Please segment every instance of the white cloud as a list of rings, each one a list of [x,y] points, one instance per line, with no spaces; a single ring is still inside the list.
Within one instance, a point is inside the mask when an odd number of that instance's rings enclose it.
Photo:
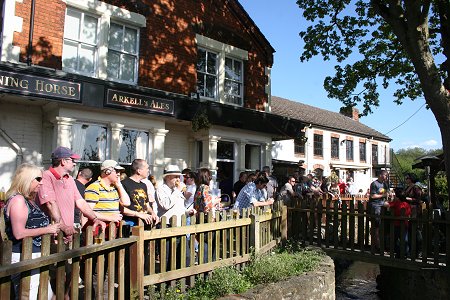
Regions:
[[[430,140],[428,140],[421,143],[425,146],[431,147],[434,146],[436,146],[438,145],[438,142],[436,140],[432,139]]]

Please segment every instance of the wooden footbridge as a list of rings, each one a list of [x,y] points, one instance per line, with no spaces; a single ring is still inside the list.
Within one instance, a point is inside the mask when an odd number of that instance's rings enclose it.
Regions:
[[[317,197],[310,197],[296,203],[295,207],[288,208],[288,231],[290,237],[300,240],[304,246],[316,246],[320,247],[333,257],[338,257],[354,261],[361,261],[405,269],[416,270],[434,268],[445,268],[450,265],[450,212],[433,209],[428,206],[423,209],[411,212],[414,217],[401,216],[396,218],[389,210],[383,208],[379,217],[375,216],[368,208],[368,199],[353,197],[343,198],[339,201]],[[378,239],[376,230],[373,229],[377,217],[379,222]]]

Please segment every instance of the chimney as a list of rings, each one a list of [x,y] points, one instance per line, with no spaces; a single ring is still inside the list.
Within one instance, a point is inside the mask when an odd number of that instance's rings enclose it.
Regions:
[[[340,110],[340,114],[341,114],[354,120],[359,122],[359,111],[357,108],[353,107],[341,107]]]
[[[359,122],[359,110],[357,108],[353,107],[352,110],[352,119]]]

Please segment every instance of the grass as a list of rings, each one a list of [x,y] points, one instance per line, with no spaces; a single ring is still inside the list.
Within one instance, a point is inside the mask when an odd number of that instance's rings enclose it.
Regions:
[[[207,300],[211,299],[215,299],[226,295],[242,293],[257,285],[281,281],[289,277],[298,275],[313,270],[323,258],[324,253],[313,250],[302,249],[298,243],[288,243],[285,247],[277,249],[269,254],[258,256],[253,254],[249,264],[241,271],[230,266],[216,269],[212,273],[212,275],[205,280],[200,280],[196,281],[195,286],[189,290],[184,294],[177,288],[170,288],[163,294],[152,292],[150,299],[182,300],[189,299]]]

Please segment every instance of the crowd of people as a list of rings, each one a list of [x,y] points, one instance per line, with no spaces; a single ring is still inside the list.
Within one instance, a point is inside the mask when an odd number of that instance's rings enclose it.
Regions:
[[[223,208],[221,195],[214,190],[215,185],[211,171],[206,168],[201,168],[195,172],[189,169],[180,170],[177,165],[168,165],[163,172],[162,184],[157,185],[154,177],[149,174],[149,165],[144,159],[135,159],[131,164],[131,171],[129,175],[124,174],[124,168],[113,160],[106,160],[101,163],[99,177],[93,181],[93,169],[81,168],[74,179],[71,175],[80,156],[65,147],[58,147],[51,154],[51,167],[44,171],[39,167],[26,162],[17,168],[10,189],[6,192],[7,200],[4,212],[7,235],[13,244],[12,262],[19,262],[23,237],[33,237],[33,257],[39,257],[41,252],[41,237],[45,234],[56,234],[62,231],[67,249],[71,248],[71,240],[77,229],[83,230],[90,225],[105,231],[107,225],[122,222],[132,228],[140,223],[146,226],[160,226],[161,218],[166,217],[166,227],[171,227],[170,219],[176,215],[176,225],[181,226],[182,216],[189,216],[212,213],[219,210],[232,209],[238,214],[244,209],[252,207],[270,206],[278,199],[288,206],[292,204],[294,198],[301,199],[309,195],[323,196],[328,194],[336,200],[343,194],[355,194],[353,179],[349,178],[345,184],[342,180],[320,178],[311,174],[300,176],[297,172],[287,178],[287,182],[281,187],[268,166],[257,172],[241,172],[238,180],[234,183],[230,199],[226,200],[227,208]],[[422,198],[422,191],[416,183],[416,178],[411,175],[406,176],[407,185],[404,190],[391,194],[386,181],[388,175],[386,171],[381,171],[378,179],[371,184],[369,190],[369,207],[374,210],[375,215],[379,215],[382,207],[391,207],[395,215],[399,215],[403,209],[407,216],[413,214],[417,216]],[[36,299],[39,283],[39,273],[34,271],[31,278],[30,293],[32,299]],[[19,275],[13,275],[12,281],[18,297]],[[379,218],[372,223],[379,244]],[[66,282],[66,288],[70,287],[70,282]],[[396,229],[396,236],[401,232]],[[196,251],[199,244],[196,240]]]
[[[80,156],[67,147],[58,147],[51,153],[51,166],[46,170],[33,164],[25,163],[18,167],[13,177],[11,186],[6,194],[7,201],[3,209],[6,234],[13,244],[12,262],[19,262],[22,249],[23,238],[31,237],[33,242],[32,252],[33,258],[41,256],[41,235],[63,232],[65,247],[70,250],[73,236],[80,228],[82,233],[90,224],[103,233],[110,224],[117,224],[122,221],[131,228],[141,223],[145,226],[160,226],[161,218],[166,217],[167,226],[171,226],[170,219],[176,215],[177,226],[181,225],[182,215],[189,216],[212,212],[223,209],[221,202],[221,195],[212,192],[211,187],[213,178],[210,170],[202,167],[196,172],[186,169],[182,171],[175,165],[169,165],[165,168],[161,184],[157,186],[155,178],[149,174],[149,165],[144,159],[135,159],[131,164],[131,175],[124,174],[125,169],[112,159],[101,162],[99,178],[93,179],[93,170],[86,168],[80,169],[74,179],[71,175]],[[250,182],[240,181],[242,185],[235,185],[234,205],[230,200],[227,204],[237,211],[254,206],[272,205],[277,188],[276,180],[268,174],[262,172],[258,174],[246,174],[241,177],[255,179]],[[30,299],[37,299],[39,284],[39,270],[32,272],[30,287]],[[20,276],[18,274],[11,277],[17,300],[19,296]],[[50,290],[55,290],[55,272],[50,271]],[[66,276],[66,298],[70,287],[70,276]],[[56,246],[52,244],[51,252],[56,253]],[[67,265],[66,272],[71,269]]]

